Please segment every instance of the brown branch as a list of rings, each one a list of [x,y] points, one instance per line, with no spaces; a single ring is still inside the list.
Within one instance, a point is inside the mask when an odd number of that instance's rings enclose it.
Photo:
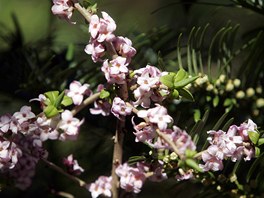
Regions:
[[[123,116],[122,120],[117,120],[115,135],[114,140],[113,160],[112,169],[111,176],[112,174],[112,197],[114,198],[118,198],[119,190],[119,181],[118,177],[115,172],[116,169],[118,165],[122,163],[123,147],[124,132],[125,126],[125,119]],[[125,101],[128,99],[128,92],[127,83],[118,86],[117,84],[117,95],[122,99]],[[83,15],[87,22],[90,22],[91,14],[88,10],[82,7],[79,3],[75,3],[74,6],[79,12]],[[114,47],[112,42],[104,42],[104,43],[109,54],[113,59],[118,55]],[[84,102],[84,103],[77,107],[71,112],[75,114],[88,104],[91,102]],[[100,96],[98,94],[96,98]]]

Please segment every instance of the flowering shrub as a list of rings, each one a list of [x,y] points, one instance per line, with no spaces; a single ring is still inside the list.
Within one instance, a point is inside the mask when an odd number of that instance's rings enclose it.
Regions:
[[[170,179],[180,182],[184,180],[199,182],[203,184],[207,180],[218,180],[217,176],[230,163],[244,161],[251,161],[263,154],[261,146],[264,142],[261,132],[253,120],[247,119],[238,125],[227,122],[224,130],[218,127],[225,121],[223,116],[215,128],[207,130],[207,140],[203,146],[198,144],[199,134],[191,134],[190,129],[181,129],[170,112],[169,104],[186,100],[194,100],[196,92],[201,88],[214,93],[222,91],[218,87],[222,86],[229,92],[240,86],[240,80],[229,81],[224,85],[225,77],[221,76],[213,83],[209,82],[207,75],[192,75],[180,67],[176,72],[162,71],[154,65],[150,65],[137,69],[132,69],[131,63],[136,54],[136,50],[129,38],[114,35],[117,26],[114,20],[105,11],[98,15],[94,5],[84,7],[76,0],[53,0],[52,13],[62,19],[74,24],[71,19],[74,10],[79,12],[89,24],[88,31],[90,38],[87,44],[84,48],[84,52],[91,56],[93,62],[101,64],[101,70],[105,80],[105,84],[99,84],[97,90],[92,91],[89,84],[81,83],[77,78],[69,84],[69,88],[61,92],[57,91],[49,91],[32,100],[39,102],[41,113],[37,114],[33,113],[30,106],[23,106],[19,111],[12,114],[8,114],[0,116],[0,169],[2,174],[14,181],[15,186],[21,189],[26,189],[31,185],[36,166],[40,161],[78,183],[82,187],[87,189],[94,198],[101,196],[108,197],[120,197],[123,191],[139,195],[147,181],[158,182]],[[86,182],[76,177],[85,171],[72,154],[62,160],[66,170],[59,167],[48,160],[48,151],[44,145],[44,141],[70,141],[78,139],[80,128],[86,120],[77,118],[76,114],[87,107],[92,115],[115,116],[117,121],[115,132],[112,169],[107,176],[99,176],[95,182]],[[131,156],[127,161],[123,159],[123,145],[125,133],[131,133],[135,142],[146,145],[149,150],[141,156]],[[236,195],[244,194],[244,190],[233,171],[229,180],[236,184]],[[205,119],[197,119],[194,130],[205,124]],[[249,89],[247,93],[248,97],[254,96],[254,90]],[[213,101],[214,106],[218,105],[219,96],[217,95]],[[239,90],[236,94],[238,99],[243,98]],[[230,110],[233,104],[229,103],[226,107]]]

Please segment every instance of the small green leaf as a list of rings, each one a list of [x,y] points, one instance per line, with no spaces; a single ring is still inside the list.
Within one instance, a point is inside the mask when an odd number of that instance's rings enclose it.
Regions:
[[[48,106],[44,108],[44,113],[47,118],[50,118],[55,116],[59,114],[59,112],[56,107],[50,104],[49,106],[48,104]]]
[[[247,172],[246,181],[249,182],[249,181],[251,178],[251,177],[255,171],[259,171],[259,168],[258,170],[259,165],[263,162],[264,157],[264,153],[262,153],[253,163],[250,167],[248,171]]]
[[[201,169],[196,161],[192,159],[188,158],[186,160],[186,164],[190,167],[198,171],[198,172],[202,172],[202,169]]]
[[[173,88],[173,84],[175,73],[169,73],[168,75],[162,76],[160,78],[160,82],[165,85],[169,88]]]
[[[178,99],[179,98],[179,94],[178,90],[174,89],[172,93],[172,97],[175,99]]]
[[[255,147],[255,156],[258,157],[260,156],[260,148],[259,147]]]
[[[206,96],[206,101],[208,102],[212,100],[212,97],[210,96]]]
[[[69,106],[73,103],[72,99],[69,97],[65,95],[63,98],[62,102],[61,103],[64,107]]]
[[[253,143],[254,144],[256,145],[259,139],[259,133],[252,131],[248,131],[248,134],[250,139]]]
[[[178,82],[182,80],[183,80],[183,79],[188,77],[188,73],[183,69],[180,69],[176,74],[174,80],[174,82]]]
[[[189,90],[183,88],[178,90],[180,95],[184,98],[190,101],[194,101],[194,99],[192,95]]]
[[[223,105],[226,107],[232,105],[233,104],[232,99],[228,98],[226,98]]]
[[[263,143],[264,145],[264,138],[260,138],[258,141],[258,146],[262,145]]]
[[[57,108],[59,108],[61,104],[61,103],[63,100],[65,94],[64,90],[63,92],[61,92],[59,96],[56,98],[54,106]]]
[[[104,99],[110,96],[110,92],[107,91],[103,89],[100,93],[100,96],[98,96],[102,99]]]
[[[194,118],[195,122],[198,122],[201,118],[201,113],[199,109],[195,109],[194,112]]]
[[[186,78],[180,81],[176,81],[175,79],[174,83],[174,88],[182,88],[187,85],[194,81],[199,77],[197,76],[194,77]]]
[[[50,92],[45,92],[44,95],[48,98],[50,102],[49,103],[53,105],[54,105],[56,100],[59,95],[59,91],[48,91]]]
[[[219,96],[218,95],[214,97],[213,102],[213,106],[216,107],[219,103]]]

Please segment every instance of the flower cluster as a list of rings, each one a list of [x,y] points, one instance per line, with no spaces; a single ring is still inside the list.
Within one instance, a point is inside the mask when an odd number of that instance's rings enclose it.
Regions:
[[[98,15],[92,15],[89,27],[89,31],[91,36],[89,43],[86,47],[85,50],[86,53],[91,55],[94,62],[100,61],[104,63],[101,69],[104,74],[106,79],[108,83],[114,84],[114,83],[118,84],[122,84],[126,81],[126,76],[128,73],[128,66],[130,62],[131,57],[135,55],[136,51],[132,46],[132,42],[127,38],[119,36],[115,36],[113,32],[116,30],[116,26],[115,22],[106,12],[102,12],[103,18],[99,18]],[[103,58],[103,57],[108,46],[110,46],[113,48],[115,56],[111,60]]]
[[[136,106],[140,105],[145,108],[149,108],[151,103],[151,101],[158,103],[160,103],[165,98],[164,96],[169,94],[168,90],[161,87],[161,83],[158,79],[163,75],[167,73],[162,73],[157,67],[148,65],[145,67],[134,71],[135,76],[134,77],[135,81],[136,79],[136,84],[137,88],[133,91],[134,96],[136,100],[134,103],[135,107]]]
[[[234,162],[244,157],[244,160],[250,160],[254,156],[255,152],[254,147],[249,137],[249,132],[258,133],[256,124],[251,120],[249,119],[247,122],[243,123],[239,126],[234,125],[230,126],[227,132],[221,130],[217,131],[207,131],[210,136],[208,139],[210,146],[202,154],[202,159],[206,164],[199,166],[205,171],[213,170],[214,171],[223,170],[223,160],[229,158]]]
[[[93,183],[92,183],[88,186],[88,190],[90,191],[93,198],[97,198],[98,196],[102,195],[106,197],[111,197],[112,193],[111,192],[111,187],[112,177],[101,176]]]
[[[141,189],[144,183],[147,179],[153,182],[160,182],[168,178],[162,167],[162,163],[159,162],[157,163],[150,164],[138,162],[135,166],[131,166],[126,163],[119,165],[116,170],[116,174],[120,177],[120,187],[126,191],[129,192],[137,193],[141,192]]]
[[[120,177],[120,184],[121,188],[125,189],[127,192],[131,192],[138,193],[140,192],[144,182],[145,182],[146,178],[145,172],[147,167],[140,163],[137,163],[137,167],[132,167],[130,166],[126,163],[123,164],[118,166],[116,170],[116,174]]]
[[[35,168],[39,160],[47,157],[48,153],[43,147],[43,142],[49,139],[52,140],[57,140],[76,139],[78,134],[79,128],[83,121],[79,121],[79,119],[73,117],[72,113],[67,110],[56,116],[48,118],[42,113],[37,116],[32,112],[30,106],[23,106],[20,110],[12,115],[7,114],[0,117],[0,170],[14,180],[16,186],[21,189],[25,189],[31,185],[31,180],[35,173]],[[46,98],[43,94],[38,98],[43,108]]]

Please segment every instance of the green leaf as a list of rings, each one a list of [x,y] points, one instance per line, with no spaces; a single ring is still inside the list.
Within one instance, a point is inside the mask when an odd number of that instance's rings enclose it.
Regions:
[[[228,112],[227,112],[223,114],[217,122],[212,129],[213,130],[218,130],[224,121],[228,114]]]
[[[172,97],[175,99],[178,99],[179,98],[179,94],[178,90],[174,89],[172,93]]]
[[[74,102],[72,101],[71,97],[65,95],[63,98],[62,102],[61,103],[64,107],[69,106]]]
[[[194,112],[194,118],[195,122],[198,122],[201,118],[201,113],[199,109],[195,109]]]
[[[230,118],[225,124],[222,128],[223,131],[227,131],[231,124],[233,123],[234,119],[235,118]]]
[[[264,138],[260,138],[258,141],[258,146],[262,145],[263,143],[264,145]]]
[[[264,157],[264,153],[262,153],[253,163],[250,167],[250,169],[248,171],[246,178],[246,179],[248,183],[250,179],[255,170],[257,169],[258,165],[261,165],[259,164],[263,161]]]
[[[216,107],[219,103],[219,96],[218,95],[214,97],[213,102],[213,106]]]
[[[208,102],[212,100],[212,97],[210,96],[206,96],[206,101]]]
[[[183,89],[178,89],[179,94],[184,98],[190,101],[194,101],[194,99],[192,95],[189,90],[182,88]]]
[[[63,100],[65,94],[64,90],[63,92],[61,92],[59,96],[56,98],[54,106],[58,109],[59,107],[60,109],[61,103]]]
[[[107,91],[103,89],[100,93],[100,96],[98,96],[102,99],[104,99],[110,96],[110,92]]]
[[[169,73],[168,75],[162,76],[160,78],[160,82],[165,85],[169,88],[173,88],[173,85],[175,73]]]
[[[50,118],[55,116],[59,114],[59,112],[55,106],[51,104],[49,105],[48,106],[44,108],[44,113],[47,118]]]
[[[232,105],[233,104],[232,99],[228,98],[226,98],[223,105],[226,107]]]
[[[174,80],[174,82],[178,82],[182,80],[183,80],[183,79],[188,77],[188,73],[183,69],[180,69],[176,74]]]
[[[45,92],[44,94],[49,100],[49,104],[46,105],[52,104],[53,105],[54,105],[58,96],[59,96],[59,91],[48,91],[50,92]]]
[[[252,131],[248,131],[248,134],[250,139],[253,143],[254,144],[256,145],[259,139],[259,133]]]
[[[192,159],[188,158],[187,160],[186,158],[186,164],[190,167],[198,171],[198,172],[202,172],[202,169],[201,169],[196,161]]]
[[[255,156],[258,157],[260,156],[260,148],[259,147],[255,147]]]
[[[189,84],[194,81],[199,77],[197,76],[193,77],[192,77],[184,79],[180,81],[176,81],[175,79],[174,83],[174,88],[182,88],[188,84]]]

